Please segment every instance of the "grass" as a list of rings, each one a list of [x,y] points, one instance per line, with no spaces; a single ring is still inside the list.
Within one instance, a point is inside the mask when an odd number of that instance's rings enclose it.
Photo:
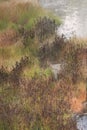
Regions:
[[[0,59],[2,59],[2,64],[0,66],[2,65],[6,65],[4,66],[10,68],[14,65],[14,63],[20,59],[23,55],[21,50],[19,46],[18,46],[13,45],[9,47],[0,47]]]
[[[33,78],[38,78],[38,79],[42,77],[47,78],[49,78],[52,74],[51,69],[49,68],[44,69],[39,67],[41,66],[37,65],[33,65],[29,70],[28,66],[24,71],[23,75],[28,78],[32,79]]]
[[[0,30],[5,29],[11,27],[12,24],[12,27],[17,28],[18,28],[19,25],[24,25],[26,29],[27,28],[31,28],[34,24],[35,20],[39,17],[42,17],[47,16],[51,18],[53,17],[59,25],[60,23],[60,22],[59,18],[58,18],[50,13],[46,11],[39,6],[36,6],[38,7],[31,5],[33,4],[27,3],[20,3],[14,6],[12,5],[6,6],[6,5],[4,6],[0,5],[0,13],[1,11],[0,16]]]
[[[4,93],[6,94],[2,101],[2,103],[5,102],[4,107],[4,112],[2,107],[1,106],[1,110],[5,119],[1,118],[1,127],[7,127],[2,129],[4,130],[6,129],[10,130],[12,128],[13,130],[17,129],[17,130],[21,129],[26,130],[42,129],[47,130],[51,130],[55,129],[56,130],[60,130],[60,128],[64,128],[62,129],[67,130],[70,128],[72,130],[73,130],[72,127],[75,130],[75,125],[72,126],[73,122],[71,123],[69,122],[71,114],[70,113],[68,110],[70,110],[69,106],[69,102],[67,102],[69,97],[68,93],[67,92],[69,88],[68,87],[69,84],[65,80],[61,80],[58,82],[53,82],[52,79],[40,77],[42,78],[26,80],[24,82],[24,78],[20,83],[20,87],[15,88],[11,86],[8,86],[10,89],[6,89],[8,85],[3,86],[3,92],[1,93],[2,97]],[[70,88],[70,92],[71,92],[73,88],[71,85]],[[5,118],[5,114],[6,113],[7,113],[6,117],[8,118]],[[16,92],[13,91],[16,90]],[[58,121],[58,125],[57,123]]]
[[[16,61],[20,61],[21,57],[25,56],[24,55],[28,56],[32,58],[33,63],[31,67],[31,68],[27,66],[25,70],[24,71],[23,75],[29,78],[31,78],[43,76],[47,77],[51,75],[51,70],[48,68],[45,69],[45,70],[41,68],[40,69],[39,62],[39,61],[36,54],[36,57],[35,55],[37,52],[35,47],[35,43],[34,43],[30,45],[26,48],[22,45],[20,44],[15,44],[10,46],[4,47],[5,46],[1,47],[0,48],[0,60],[1,58],[0,66],[4,65],[4,67],[8,68],[9,72],[11,70],[14,65],[15,65]]]
[[[6,74],[0,69],[0,81],[2,80],[2,76],[5,80],[5,74],[7,81],[0,83],[0,130],[57,130],[76,130],[76,125],[71,120],[72,111],[71,110],[74,107],[76,110],[78,106],[72,106],[72,108],[70,103],[73,101],[73,97],[76,96],[79,98],[79,89],[82,95],[83,87],[85,87],[85,83],[81,82],[73,83],[71,75],[73,70],[76,68],[73,66],[73,62],[78,63],[75,60],[75,54],[77,54],[77,50],[81,49],[81,53],[84,51],[82,51],[86,46],[86,40],[82,39],[77,39],[75,38],[68,40],[61,38],[56,42],[53,35],[49,40],[50,42],[46,52],[46,57],[43,50],[42,56],[44,56],[42,61],[40,61],[40,57],[38,56],[39,50],[40,45],[44,45],[36,38],[32,39],[28,39],[28,43],[25,47],[23,44],[22,37],[18,36],[14,43],[11,38],[14,33],[10,34],[8,30],[14,30],[18,33],[19,24],[20,25],[27,29],[30,29],[34,27],[35,20],[39,17],[43,17],[46,16],[52,18],[50,19],[55,19],[57,24],[60,25],[60,20],[50,12],[46,11],[40,7],[36,7],[29,3],[25,4],[20,4],[7,6],[5,5],[0,5],[0,37],[1,39],[4,33],[5,37],[6,37],[5,42],[3,40],[3,44],[4,45],[0,44],[0,67],[1,69],[2,64],[6,69]],[[64,70],[62,73],[63,76],[57,81],[55,81],[52,74],[51,69],[47,66],[43,68],[41,67],[41,63],[48,62],[46,61],[50,59],[55,59],[55,61],[62,59],[68,63],[68,67],[69,71]],[[30,57],[31,63],[32,64],[24,62],[21,65],[20,59],[26,56]],[[47,43],[47,38],[42,42]],[[15,69],[16,67],[16,71],[17,75],[15,73]],[[14,85],[13,79],[16,83]],[[79,46],[83,46],[80,49]],[[13,71],[12,70],[13,67],[15,67]],[[50,48],[50,46],[53,47],[54,48]],[[52,44],[53,41],[53,46]],[[51,50],[51,55],[50,53]],[[10,36],[10,40],[9,39]]]
[[[42,8],[39,6],[35,6],[29,3],[20,3],[18,4],[13,5],[9,4],[8,6],[6,5],[0,5],[0,33],[5,35],[6,37],[5,42],[2,41],[3,45],[2,43],[3,46],[0,46],[0,60],[1,58],[0,66],[3,65],[9,69],[11,69],[14,65],[16,61],[19,61],[22,56],[27,55],[35,59],[38,60],[37,55],[37,53],[39,45],[37,39],[31,40],[30,38],[29,40],[29,44],[25,49],[24,46],[19,41],[15,42],[15,44],[10,40],[6,40],[8,39],[9,35],[11,37],[12,34],[7,31],[7,33],[8,34],[4,34],[5,31],[6,33],[6,30],[12,30],[18,31],[19,25],[25,26],[23,27],[28,30],[34,26],[36,19],[38,19],[38,17],[42,17],[46,16],[52,18],[50,19],[55,19],[57,24],[58,24],[59,26],[60,22],[59,18],[55,16],[50,12],[46,11]],[[8,45],[10,44],[9,42],[11,42],[11,45]],[[8,43],[7,45],[7,41],[8,41]],[[2,35],[1,36],[2,38]]]

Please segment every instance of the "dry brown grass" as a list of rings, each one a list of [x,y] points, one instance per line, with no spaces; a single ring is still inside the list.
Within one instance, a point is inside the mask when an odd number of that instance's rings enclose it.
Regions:
[[[84,108],[83,103],[86,99],[86,83],[82,82],[79,83],[74,86],[77,88],[77,89],[75,93],[73,93],[73,95],[70,101],[71,103],[71,108],[75,113],[79,113],[83,111]]]
[[[2,32],[0,32],[0,46],[4,46],[13,45],[16,41],[17,43],[17,40],[18,36],[16,31],[11,29],[8,29]]]
[[[5,120],[5,126],[7,122],[7,128],[12,129],[16,128],[15,127],[19,130],[20,129],[28,129],[32,130],[34,128],[42,129],[47,130],[47,129],[51,130],[55,129],[56,130],[76,130],[76,127],[74,122],[72,122],[71,117],[70,107],[70,103],[68,102],[71,97],[70,96],[72,92],[74,89],[72,85],[69,85],[67,81],[65,80],[61,80],[58,82],[52,82],[54,81],[50,78],[46,79],[47,78],[42,78],[38,79],[31,79],[33,80],[21,79],[20,81],[20,85],[18,86],[7,86],[9,87],[9,91],[8,89],[6,90],[5,87],[7,88],[5,85],[3,88],[2,95],[4,100],[2,100],[2,103],[4,106],[1,109],[2,115],[3,113],[3,117],[4,118],[0,117],[2,121]],[[6,107],[3,103],[5,103],[6,100],[7,101],[7,105]],[[6,96],[5,94],[3,97],[3,92],[6,91]],[[9,98],[13,98],[10,101],[9,103]],[[68,90],[69,92],[69,93],[67,92]],[[4,107],[4,112],[3,110]],[[7,113],[6,115],[4,114]],[[8,125],[9,123],[9,127]]]

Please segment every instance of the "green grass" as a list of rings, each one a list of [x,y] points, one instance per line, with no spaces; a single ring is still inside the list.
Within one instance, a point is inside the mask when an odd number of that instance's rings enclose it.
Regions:
[[[1,58],[0,66],[2,66],[3,64],[3,66],[8,68],[8,70],[11,70],[13,66],[15,66],[16,61],[20,61],[21,57],[24,57],[25,55],[30,57],[32,60],[32,64],[30,68],[30,65],[27,65],[27,66],[24,70],[23,76],[25,76],[29,78],[36,78],[34,77],[38,78],[37,77],[39,78],[43,76],[46,77],[48,77],[52,75],[51,70],[49,68],[43,69],[41,68],[39,64],[39,60],[37,56],[38,48],[37,42],[33,42],[26,47],[26,48],[21,44],[20,43],[9,46],[0,47],[0,60]]]
[[[27,77],[32,79],[33,78],[39,78],[43,77],[47,78],[51,76],[52,74],[51,69],[49,68],[45,68],[47,69],[39,68],[41,67],[37,64],[33,65],[29,70],[29,67],[27,67],[24,71],[23,75],[25,75]]]
[[[57,24],[58,24],[59,26],[60,22],[59,18],[55,16],[50,12],[46,10],[45,10],[39,6],[35,6],[29,3],[19,3],[14,6],[8,5],[9,6],[3,5],[5,6],[0,5],[0,29],[1,33],[4,32],[9,29],[15,29],[17,31],[19,27],[19,25],[23,25],[26,29],[29,29],[33,27],[37,18],[46,16],[52,18],[50,19],[55,19]],[[37,61],[38,61],[37,55],[39,44],[37,40],[38,39],[31,40],[33,39],[29,39],[28,47],[27,45],[26,49],[23,45],[18,42],[16,43],[18,44],[9,45],[11,46],[7,46],[1,47],[0,45],[0,60],[1,58],[0,66],[3,65],[9,69],[11,69],[15,64],[15,62],[20,60],[23,56],[27,55],[33,59],[35,63]],[[36,72],[32,72],[35,73],[40,73],[38,72],[42,70],[38,70],[38,66]],[[32,78],[34,75],[35,74],[31,74]],[[46,75],[48,75],[48,72],[46,72]],[[34,69],[35,68],[33,66],[32,69]],[[39,65],[37,62],[37,66]],[[34,71],[36,70],[32,70]]]
[[[33,27],[35,21],[38,17],[42,17],[47,16],[55,19],[58,25],[59,23],[60,25],[60,21],[58,17],[54,16],[51,12],[45,11],[44,10],[44,9],[39,6],[33,6],[32,4],[28,3],[23,4],[21,3],[22,4],[18,4],[16,5],[11,7],[11,5],[7,6],[9,7],[5,6],[0,6],[0,20],[1,18],[0,23],[0,30],[5,29],[10,27],[17,28],[19,27],[17,26],[22,25],[26,28],[32,28],[32,25]]]

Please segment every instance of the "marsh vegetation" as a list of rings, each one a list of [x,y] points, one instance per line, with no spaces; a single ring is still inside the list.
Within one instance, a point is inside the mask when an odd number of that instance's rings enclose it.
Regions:
[[[77,113],[84,112],[82,108],[75,104],[78,99],[80,93],[83,98],[79,101],[81,106],[81,102],[85,101],[85,88],[87,72],[86,64],[87,52],[87,47],[86,40],[82,39],[73,38],[67,39],[64,35],[60,36],[55,33],[57,29],[61,23],[59,19],[55,16],[49,12],[45,11],[41,7],[32,5],[31,3],[19,3],[14,5],[0,5],[0,130],[77,130],[76,126],[76,122],[72,118],[72,113],[79,112]],[[53,73],[50,67],[50,63],[60,63],[62,66],[62,70],[58,75],[58,79],[55,80]]]

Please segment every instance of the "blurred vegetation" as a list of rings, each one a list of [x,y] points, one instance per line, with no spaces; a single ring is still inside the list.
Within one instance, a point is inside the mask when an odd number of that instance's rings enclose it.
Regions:
[[[85,72],[82,68],[82,61],[84,61],[86,53],[85,54],[87,44],[85,44],[87,40],[77,39],[72,38],[68,40],[63,36],[56,36],[56,28],[60,25],[61,21],[54,15],[38,6],[36,7],[29,3],[21,3],[10,6],[12,5],[5,6],[7,5],[0,5],[0,130],[76,130],[76,123],[72,119],[72,112],[70,104],[74,93],[76,92],[78,82],[82,80],[83,83],[85,79],[84,71]],[[51,69],[49,63],[55,61],[64,65],[58,80],[55,80]]]
[[[1,4],[0,7],[0,30],[6,29],[7,28],[11,28],[18,29],[19,25],[23,25],[26,28],[32,28],[32,25],[33,27],[35,21],[38,17],[42,17],[46,16],[51,18],[52,15],[53,19],[55,19],[57,24],[60,24],[60,22],[59,18],[58,18],[49,12],[45,11],[41,7],[37,6],[38,7],[31,5],[33,4],[27,3],[20,3],[18,4],[14,4],[16,5],[9,4],[8,6],[4,5]]]
[[[2,77],[4,82],[3,81],[0,85],[0,97],[1,95],[0,102],[0,109],[1,107],[0,114],[0,120],[1,126],[0,124],[1,130],[2,130],[3,127],[3,130],[7,129],[9,130],[13,129],[13,130],[17,129],[17,130],[21,129],[25,130],[28,129],[32,130],[36,129],[53,130],[53,129],[57,130],[64,129],[62,130],[72,129],[70,130],[76,129],[76,127],[75,123],[71,118],[70,103],[68,102],[70,98],[70,95],[74,92],[74,88],[71,84],[70,86],[69,80],[67,83],[67,80],[63,79],[59,80],[60,81],[55,82],[51,76],[47,78],[45,75],[43,75],[39,77],[36,74],[35,77],[31,79],[22,77],[20,77],[22,72],[23,68],[26,67],[26,63],[27,63],[31,64],[31,60],[27,57],[23,57],[20,62],[17,63],[11,72],[6,72],[5,68],[3,66],[0,71],[1,72],[3,73],[3,77],[1,75],[0,80]],[[69,93],[66,92],[69,91]]]

